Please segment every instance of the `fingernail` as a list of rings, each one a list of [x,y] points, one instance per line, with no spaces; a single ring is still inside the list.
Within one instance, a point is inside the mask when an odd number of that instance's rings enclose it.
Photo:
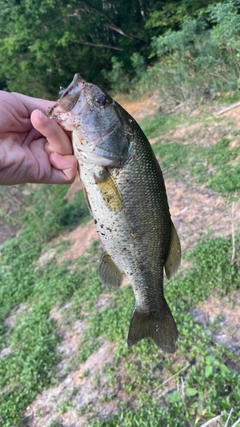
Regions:
[[[38,113],[38,119],[43,123],[41,124],[46,124],[48,122],[48,118],[46,116],[43,112],[39,110]]]

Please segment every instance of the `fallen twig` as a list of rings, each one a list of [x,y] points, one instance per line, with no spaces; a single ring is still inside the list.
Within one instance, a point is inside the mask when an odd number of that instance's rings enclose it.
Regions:
[[[169,111],[169,115],[170,114],[174,112],[180,108],[184,106],[185,102],[183,102],[177,105]]]
[[[238,420],[234,423],[232,427],[237,427],[240,423],[240,418],[238,418]]]
[[[168,378],[162,383],[153,390],[154,391],[155,391],[161,387],[162,386],[169,382],[169,381],[177,376],[182,372],[187,369],[191,366],[189,362],[188,364],[187,364],[176,373],[172,376]]]
[[[223,109],[216,113],[217,117],[218,116],[225,113],[226,112],[227,112],[240,106],[240,102],[236,102],[238,103],[235,103]]]
[[[224,427],[228,427],[228,424],[233,411],[233,408],[231,408],[231,409],[226,422]]]
[[[200,426],[202,427],[206,427],[210,425],[212,423],[216,421],[220,420],[221,416],[222,415],[219,415],[211,419],[205,423]]]
[[[236,255],[235,239],[235,235],[234,220],[234,202],[232,202],[232,216],[231,220],[232,236],[232,260],[231,258],[232,263],[234,263]]]

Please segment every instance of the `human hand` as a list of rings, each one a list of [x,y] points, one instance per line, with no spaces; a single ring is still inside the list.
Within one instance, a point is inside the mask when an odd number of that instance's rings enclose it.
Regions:
[[[0,185],[10,185],[24,183],[48,183],[55,184],[69,183],[73,181],[76,175],[77,169],[77,161],[72,152],[72,145],[68,135],[64,131],[57,123],[50,120],[42,113],[55,102],[30,97],[17,93],[11,93],[0,91]]]

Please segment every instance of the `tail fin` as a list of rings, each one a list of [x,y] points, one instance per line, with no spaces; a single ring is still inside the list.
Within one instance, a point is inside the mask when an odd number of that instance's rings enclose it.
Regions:
[[[165,300],[165,304],[159,316],[155,313],[143,313],[139,311],[135,308],[131,319],[128,337],[128,343],[129,347],[136,343],[142,339],[149,337],[151,337],[156,344],[161,349],[166,352],[171,353],[175,352],[175,344],[177,340],[178,336],[178,331],[174,320],[166,301]]]

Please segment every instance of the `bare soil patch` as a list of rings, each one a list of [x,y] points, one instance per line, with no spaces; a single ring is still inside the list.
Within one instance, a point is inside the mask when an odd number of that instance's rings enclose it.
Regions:
[[[68,234],[65,235],[64,238],[70,240],[71,246],[66,251],[62,253],[57,262],[61,262],[65,259],[70,259],[72,260],[77,258],[83,254],[90,246],[93,241],[99,239],[96,229],[95,225],[92,220],[85,226],[79,226],[74,230]]]
[[[34,402],[28,407],[25,413],[25,422],[26,427],[44,427],[49,425],[53,420],[57,419],[63,423],[64,427],[82,427],[88,425],[89,410],[94,407],[94,412],[98,414],[100,420],[113,415],[116,410],[116,403],[111,401],[102,403],[101,399],[108,395],[112,391],[108,385],[107,376],[103,372],[103,366],[109,365],[113,362],[114,345],[106,341],[102,341],[102,345],[98,351],[90,356],[85,363],[81,364],[77,370],[72,371],[64,378],[59,381],[57,386],[44,391],[38,395]],[[86,413],[86,407],[88,407],[88,411]]]
[[[161,103],[157,94],[153,94],[151,95],[144,95],[140,100],[132,101],[126,101],[126,98],[120,95],[115,97],[116,100],[127,112],[133,116],[135,120],[140,120],[143,118],[148,117],[153,115],[159,110]]]
[[[181,182],[167,177],[165,181],[166,185],[171,214],[179,234],[183,250],[190,249],[202,238],[207,236],[212,237],[227,236],[232,234],[232,226],[236,232],[240,229],[240,200],[234,203],[234,212],[233,205],[228,200],[207,189],[203,186],[198,186],[191,183]]]
[[[195,309],[194,309],[192,313],[196,320],[200,323],[207,329],[209,334],[211,334],[214,341],[225,346],[235,353],[238,358],[236,369],[240,370],[240,364],[239,360],[240,354],[240,290],[231,292],[220,300],[211,295],[210,295],[206,301]]]

